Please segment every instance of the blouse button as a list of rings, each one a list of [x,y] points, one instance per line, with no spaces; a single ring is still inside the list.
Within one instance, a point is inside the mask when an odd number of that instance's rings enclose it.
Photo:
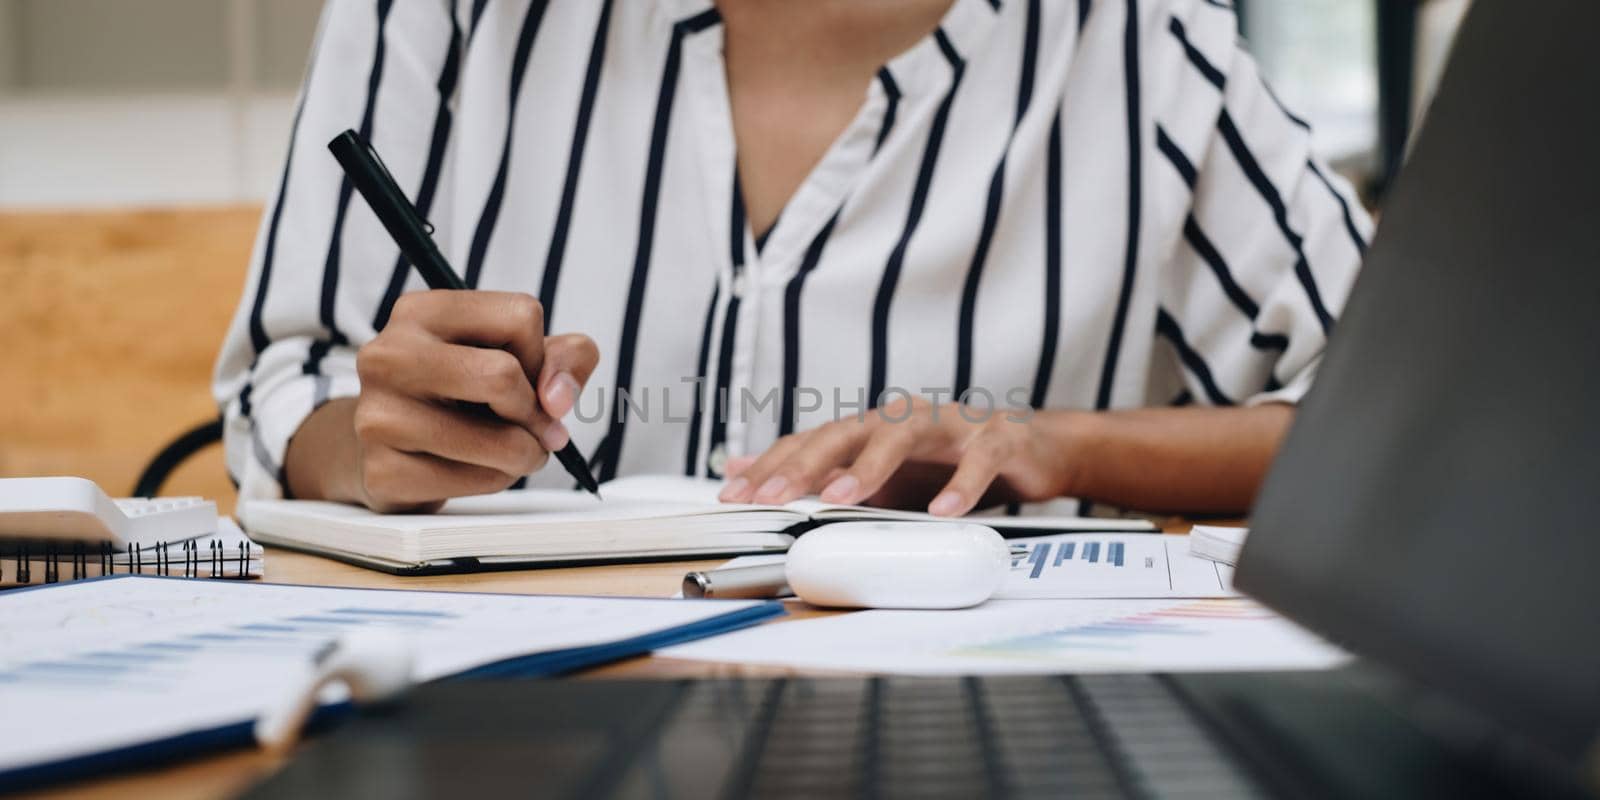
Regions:
[[[728,458],[727,450],[725,444],[719,444],[710,451],[708,458],[708,467],[712,476],[720,478],[723,474]]]
[[[748,278],[742,273],[734,277],[731,288],[732,294],[735,298],[742,298],[748,293]]]

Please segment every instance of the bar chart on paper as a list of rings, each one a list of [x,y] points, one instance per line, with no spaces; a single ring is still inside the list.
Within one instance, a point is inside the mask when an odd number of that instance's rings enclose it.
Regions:
[[[1189,536],[1138,534],[1060,534],[1051,536],[1009,539],[1013,552],[1011,569],[995,599],[1130,599],[1225,598],[1241,596],[1232,587],[1233,567],[1189,555]],[[722,566],[741,567],[783,562],[782,555],[757,555],[735,558]]]
[[[247,686],[281,684],[284,670],[304,668],[311,655],[350,630],[390,629],[416,646],[416,678],[429,680],[510,657],[625,638],[699,620],[724,608],[615,598],[538,597],[494,594],[364,590],[121,576],[5,595],[0,643],[0,699],[16,702],[10,691],[130,689],[145,693],[201,691],[223,674],[231,678],[224,690],[237,695]]]
[[[1011,572],[997,598],[1206,598],[1238,596],[1231,588],[1232,568],[1189,555],[1187,537],[1140,534],[1087,536],[1078,534],[1012,540],[1012,545],[1024,545],[1027,551],[1014,554]]]
[[[436,630],[461,616],[455,612],[426,609],[343,607],[321,609],[313,613],[286,613],[257,621],[180,631],[168,636],[148,636],[148,632],[162,630],[148,623],[166,620],[160,611],[130,607],[95,609],[93,622],[108,625],[98,635],[100,646],[31,651],[49,656],[0,661],[0,683],[13,690],[71,689],[86,691],[184,692],[217,675],[240,675],[242,665],[276,664],[283,669],[297,668],[345,631],[382,628],[413,634]],[[91,629],[79,619],[65,624]],[[122,638],[128,634],[147,633],[143,638]]]

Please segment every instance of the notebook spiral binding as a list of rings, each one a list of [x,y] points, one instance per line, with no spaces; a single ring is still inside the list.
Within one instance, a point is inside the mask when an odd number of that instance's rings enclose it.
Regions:
[[[18,543],[10,557],[12,582],[25,585],[34,582],[34,565],[43,561],[43,584],[62,582],[62,565],[65,560],[71,571],[69,580],[118,574],[118,566],[124,566],[124,574],[131,574],[201,578],[202,566],[208,567],[206,577],[217,579],[247,579],[251,577],[249,566],[254,556],[252,542],[243,542],[231,549],[221,541],[212,539],[206,552],[198,541],[182,541],[178,555],[171,554],[171,542],[158,542],[148,551],[137,542],[130,543],[128,553],[131,563],[118,565],[115,559],[117,553],[110,543],[100,543],[93,554],[85,543],[75,543],[64,549],[61,545],[43,544],[42,552],[31,552],[28,543]],[[6,558],[0,558],[0,583],[6,582]],[[154,559],[146,562],[146,555]]]

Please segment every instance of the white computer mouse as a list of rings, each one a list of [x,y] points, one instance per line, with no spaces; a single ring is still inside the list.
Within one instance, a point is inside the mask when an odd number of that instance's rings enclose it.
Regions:
[[[801,535],[787,553],[786,572],[789,585],[798,597],[817,606],[856,608],[939,609],[964,608],[982,603],[998,590],[1010,570],[1011,556],[1005,541],[993,528],[965,522],[843,522],[829,524]]]

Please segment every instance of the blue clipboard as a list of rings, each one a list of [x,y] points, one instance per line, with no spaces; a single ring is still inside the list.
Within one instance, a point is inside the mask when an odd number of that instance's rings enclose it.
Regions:
[[[695,622],[603,644],[546,651],[490,663],[438,680],[463,680],[479,678],[549,678],[646,653],[653,650],[737,630],[786,613],[781,602],[773,601],[744,607]],[[253,719],[220,727],[198,730],[105,751],[0,772],[0,794],[68,780],[77,780],[124,770],[156,766],[196,756],[255,745]],[[208,581],[212,579],[127,575],[114,575],[9,590],[7,595],[31,591],[44,591],[87,581],[132,580],[191,580]],[[309,729],[319,731],[353,710],[348,702],[322,707],[313,716]],[[395,590],[321,586],[353,591],[391,592]],[[523,596],[506,593],[455,592],[451,594],[491,594],[499,596]],[[243,584],[263,588],[285,584]]]

